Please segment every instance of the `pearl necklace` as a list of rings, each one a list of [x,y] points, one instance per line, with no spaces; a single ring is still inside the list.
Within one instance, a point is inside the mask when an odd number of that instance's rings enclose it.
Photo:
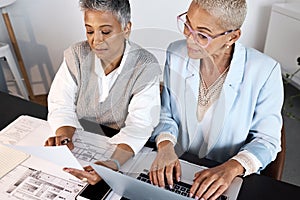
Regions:
[[[211,86],[207,87],[202,75],[201,76],[201,71],[200,74],[199,89],[198,94],[198,104],[197,117],[199,121],[201,121],[204,115],[213,102],[218,99],[219,95],[220,95],[221,89],[225,81],[226,76],[229,69],[229,65],[222,73],[213,83]]]
[[[229,67],[229,65],[220,76],[214,81],[212,85],[207,88],[207,87],[202,75],[200,77],[201,84],[199,85],[199,89],[198,102],[200,105],[205,106],[208,104],[211,98],[212,97],[213,97],[216,92],[220,90],[225,80],[225,77],[228,71]]]

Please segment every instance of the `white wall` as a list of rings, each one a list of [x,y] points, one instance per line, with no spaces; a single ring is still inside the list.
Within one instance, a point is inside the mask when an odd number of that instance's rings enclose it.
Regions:
[[[271,12],[271,7],[273,3],[279,3],[286,2],[283,0],[247,0],[248,12],[244,23],[242,29],[242,35],[239,41],[248,46],[253,47],[261,51],[263,51],[268,25],[269,19]]]
[[[192,0],[183,1],[181,0],[151,0],[153,1],[145,0],[130,0],[131,4],[132,12],[132,17],[133,29],[131,35],[131,39],[150,51],[155,54],[159,61],[162,68],[163,68],[165,60],[165,51],[171,42],[179,39],[183,39],[185,37],[177,30],[177,21],[176,16],[184,12],[188,9],[189,5]]]
[[[37,0],[18,0],[6,9],[8,11],[21,52],[34,93],[35,94],[44,94],[48,92],[50,86],[54,76],[62,59],[62,51],[66,48],[73,42],[84,38],[84,33],[82,23],[81,13],[78,8],[77,4],[77,0]],[[8,35],[3,20],[0,20],[0,41],[9,43]]]
[[[48,92],[53,78],[62,60],[63,52],[70,44],[85,39],[82,14],[78,6],[78,0],[18,0],[7,9],[12,22],[26,68],[33,88],[34,94],[44,94]],[[164,62],[164,51],[168,44],[172,41],[183,37],[177,32],[176,19],[177,15],[187,10],[191,0],[130,0],[132,9],[132,15],[133,29],[131,39],[136,41],[156,54],[162,66]],[[243,34],[240,41],[248,46],[263,50],[264,43],[272,4],[276,2],[286,2],[283,0],[247,0],[248,4],[248,15],[242,29]],[[0,41],[9,43],[8,35],[3,20],[0,20]],[[289,1],[300,1],[300,0],[286,0]]]

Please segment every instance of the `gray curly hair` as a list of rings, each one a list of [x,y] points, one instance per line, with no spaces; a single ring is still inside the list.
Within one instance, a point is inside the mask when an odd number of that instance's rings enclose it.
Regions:
[[[247,12],[247,5],[246,0],[192,0],[204,9],[213,16],[217,18],[221,27],[227,30],[233,30],[237,29],[241,27],[245,19]]]
[[[109,11],[113,13],[116,16],[122,27],[123,28],[130,22],[131,14],[131,12],[129,0],[80,0],[79,3],[80,6],[82,11],[88,10],[105,11]]]

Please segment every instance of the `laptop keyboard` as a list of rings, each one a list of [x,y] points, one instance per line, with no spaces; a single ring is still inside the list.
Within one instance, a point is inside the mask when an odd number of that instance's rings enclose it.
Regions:
[[[174,192],[181,195],[189,197],[189,196],[191,185],[183,182],[175,182],[173,186],[173,189],[171,189],[167,186],[164,188],[170,191]],[[141,173],[137,178],[137,179],[151,184],[149,177],[147,174]],[[219,200],[228,200],[227,196],[223,195],[216,199]]]

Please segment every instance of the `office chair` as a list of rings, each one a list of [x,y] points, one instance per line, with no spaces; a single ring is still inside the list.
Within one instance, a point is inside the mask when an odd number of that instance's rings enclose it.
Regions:
[[[285,130],[283,125],[281,132],[281,148],[282,148],[281,152],[278,153],[276,159],[269,164],[265,169],[261,171],[261,174],[268,176],[277,180],[281,180],[283,172],[285,160],[286,149],[286,145]]]

